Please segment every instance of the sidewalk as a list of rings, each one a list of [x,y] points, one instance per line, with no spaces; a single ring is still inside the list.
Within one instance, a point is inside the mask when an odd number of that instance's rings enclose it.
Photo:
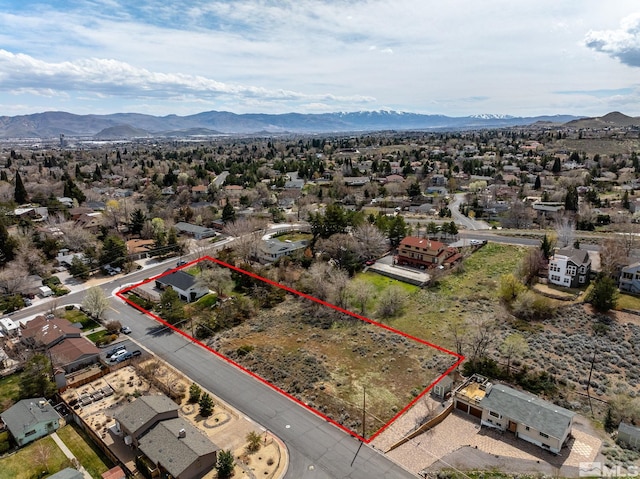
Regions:
[[[80,463],[77,459],[64,443],[59,437],[56,432],[52,432],[51,436],[54,441],[65,455],[72,463],[76,469],[84,475],[85,479],[92,479],[92,477]]]

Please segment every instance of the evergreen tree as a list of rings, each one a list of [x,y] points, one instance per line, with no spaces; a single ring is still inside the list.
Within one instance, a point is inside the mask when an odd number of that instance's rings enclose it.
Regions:
[[[10,235],[2,218],[0,216],[0,266],[1,266],[14,259],[15,255],[15,251],[18,245],[18,241]]]
[[[28,195],[25,187],[20,176],[19,172],[16,172],[15,181],[14,199],[16,203],[21,204],[28,202]]]
[[[567,192],[565,198],[565,210],[574,212],[578,211],[578,205],[579,201],[578,194],[576,187],[571,185],[567,187]]]
[[[143,211],[139,208],[135,209],[130,215],[130,219],[129,228],[130,233],[134,235],[139,235],[142,231],[147,220],[147,218]]]
[[[586,300],[594,306],[594,308],[600,312],[606,312],[614,308],[617,302],[618,294],[617,286],[614,280],[608,276],[601,275],[595,282]]]
[[[3,169],[0,173],[0,181],[9,182],[7,172],[4,170]]]
[[[89,268],[87,264],[82,260],[76,256],[74,256],[70,265],[69,270],[70,274],[75,278],[79,278],[85,281],[89,276]]]
[[[218,452],[216,468],[218,478],[223,479],[229,478],[233,473],[235,464],[233,455],[231,451],[227,450],[228,451],[222,450]]]
[[[553,245],[551,241],[547,235],[545,234],[541,243],[540,249],[545,259],[548,261],[552,255],[553,251]]]
[[[101,169],[99,164],[96,164],[92,178],[93,181],[100,181],[102,180],[102,176]]]
[[[202,391],[199,385],[195,383],[191,383],[193,384],[190,386],[189,393],[190,393],[188,402],[193,404],[199,402],[202,394]]]
[[[159,307],[161,311],[162,319],[173,325],[179,322],[180,320],[185,319],[185,314],[184,305],[180,298],[178,293],[172,287],[167,287],[160,297]]]
[[[387,232],[387,236],[389,240],[392,247],[396,248],[402,240],[407,234],[407,226],[405,222],[403,217],[398,215],[392,218]]]
[[[104,240],[100,261],[103,266],[109,264],[113,267],[121,267],[125,262],[127,255],[126,243],[120,237],[113,235],[108,235]]]
[[[560,159],[556,157],[554,160],[554,162],[552,168],[552,172],[557,174],[558,173],[561,171],[561,164]]]
[[[208,393],[205,393],[200,396],[200,398],[198,402],[199,406],[199,413],[201,417],[208,417],[212,415],[214,407],[213,401],[211,397]]]
[[[417,181],[413,183],[407,188],[407,193],[410,198],[416,198],[420,197],[422,193],[421,190],[420,185]]]
[[[223,207],[222,214],[222,220],[225,224],[228,223],[232,223],[234,222],[236,217],[235,215],[235,211],[233,207],[227,199],[225,206]]]
[[[63,195],[70,198],[76,199],[79,203],[83,203],[86,199],[86,197],[70,176],[66,175],[66,179],[65,181]]]
[[[20,377],[19,383],[20,389],[20,396],[24,398],[43,397],[52,397],[56,391],[56,387],[52,380],[52,368],[49,359],[43,354],[36,354],[26,363],[24,371]]]
[[[629,191],[627,190],[625,190],[622,199],[622,206],[623,208],[628,210],[630,208]]]
[[[541,180],[539,175],[537,175],[534,184],[534,190],[539,190],[541,187]]]

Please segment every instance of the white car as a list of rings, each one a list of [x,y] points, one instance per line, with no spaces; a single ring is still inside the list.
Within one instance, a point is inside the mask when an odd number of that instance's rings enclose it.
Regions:
[[[120,358],[128,353],[126,349],[121,349],[115,353],[109,358],[109,362],[112,363],[117,363]]]

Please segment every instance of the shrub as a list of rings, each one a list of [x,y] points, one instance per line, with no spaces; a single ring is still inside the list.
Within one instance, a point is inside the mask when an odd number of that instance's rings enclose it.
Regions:
[[[254,350],[254,347],[250,345],[243,345],[238,348],[237,347],[236,353],[240,356],[245,356]]]
[[[527,320],[540,319],[544,319],[551,316],[555,309],[549,299],[543,296],[540,296],[531,291],[525,291],[516,298],[512,305],[514,315],[519,318]]]
[[[189,403],[198,403],[201,397],[202,391],[200,387],[195,383],[192,383],[189,390],[190,395],[189,396]]]

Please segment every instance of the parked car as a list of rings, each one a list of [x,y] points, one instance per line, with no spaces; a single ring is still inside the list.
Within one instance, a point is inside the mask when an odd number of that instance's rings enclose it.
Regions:
[[[117,363],[119,363],[132,358],[133,354],[131,353],[133,352],[127,351],[123,355],[118,357],[115,361]]]
[[[181,266],[186,265],[188,261],[180,260],[176,263],[178,267]]]
[[[132,356],[132,357],[136,357],[141,355],[142,353],[142,351],[140,350],[135,350],[131,352]]]
[[[120,345],[115,347],[106,353],[106,358],[109,359],[118,352],[122,350],[126,350],[126,346],[122,345]]]
[[[121,349],[113,354],[109,359],[109,362],[114,363],[116,363],[120,362],[125,355],[130,354],[126,349]]]
[[[126,326],[125,326],[120,329],[120,331],[121,333],[126,334],[130,334],[132,331],[130,327]]]

